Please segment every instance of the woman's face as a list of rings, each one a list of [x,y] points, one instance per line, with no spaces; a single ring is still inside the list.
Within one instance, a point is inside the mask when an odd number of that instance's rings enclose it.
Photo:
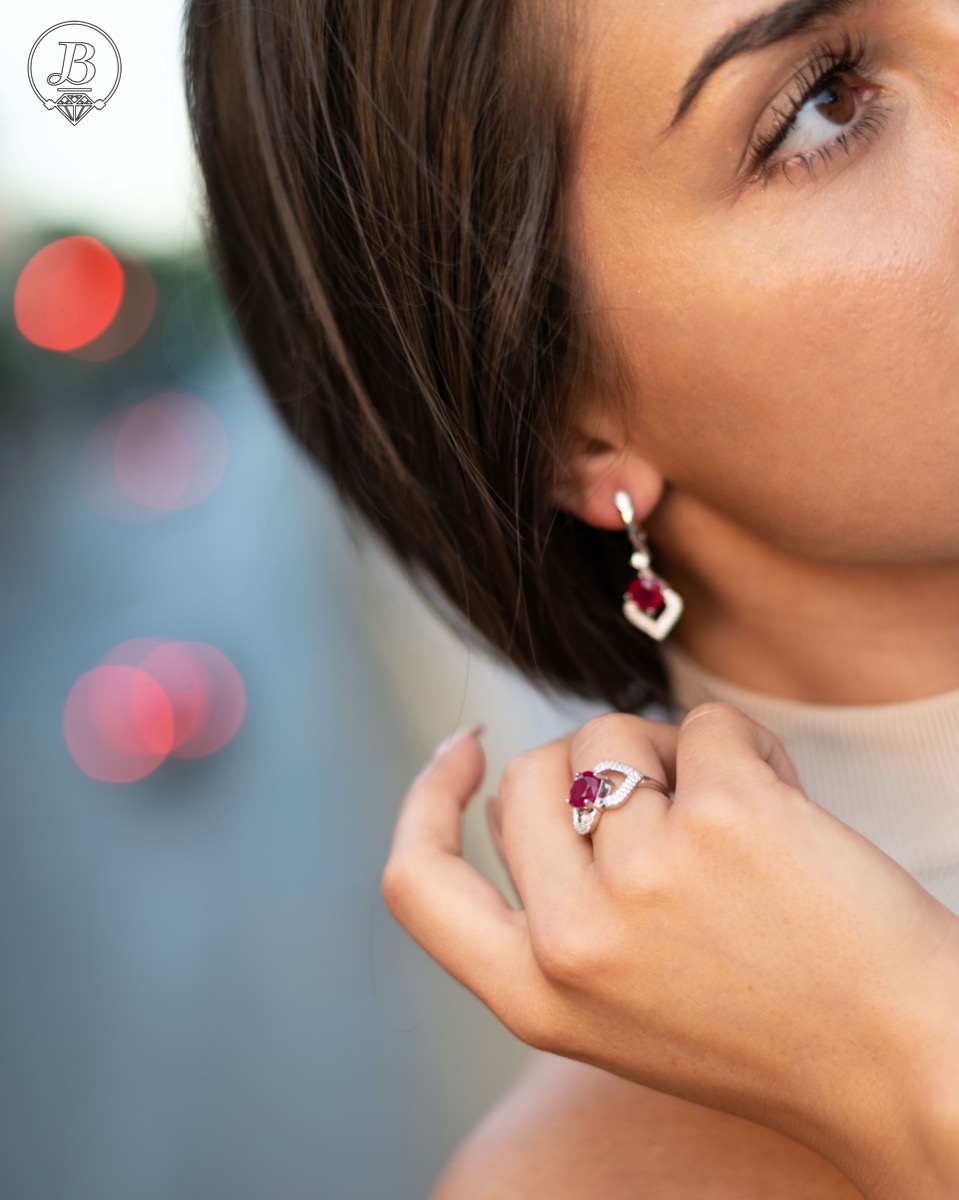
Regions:
[[[959,556],[959,3],[952,0],[759,0],[583,0],[588,43],[581,61],[589,93],[579,161],[571,192],[574,227],[600,301],[635,371],[639,387],[634,447],[668,483],[781,549],[850,563]],[[712,52],[727,60],[710,74],[698,67]]]

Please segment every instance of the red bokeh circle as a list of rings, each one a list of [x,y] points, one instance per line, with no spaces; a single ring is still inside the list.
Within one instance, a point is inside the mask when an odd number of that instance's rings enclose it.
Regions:
[[[80,769],[92,779],[118,783],[137,781],[154,771],[167,757],[196,759],[213,755],[231,741],[243,723],[246,707],[246,691],[241,675],[224,653],[208,643],[144,637],[127,640],[108,650],[97,667],[80,677],[69,693],[63,716],[63,729],[68,750]]]
[[[174,739],[174,720],[171,704],[162,686],[146,671],[127,665],[101,665],[82,675],[70,690],[63,713],[63,732],[69,752],[82,771],[91,778],[106,782],[123,783],[141,779],[157,768],[169,754]]]
[[[21,271],[14,294],[14,312],[16,323],[23,336],[38,346],[59,351],[70,351],[84,345],[100,335],[110,324],[119,309],[124,294],[124,272],[118,260],[104,244],[86,234],[56,240],[35,253]]]

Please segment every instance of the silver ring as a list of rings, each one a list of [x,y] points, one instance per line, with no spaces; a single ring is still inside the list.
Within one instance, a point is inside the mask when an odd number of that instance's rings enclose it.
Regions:
[[[573,825],[576,832],[585,836],[594,829],[604,809],[619,807],[624,803],[636,788],[643,786],[651,787],[668,797],[672,794],[667,787],[658,780],[643,773],[624,763],[612,760],[603,760],[589,771],[580,772],[575,776],[566,800],[573,810]],[[615,772],[624,775],[623,781],[614,789],[612,782],[604,776],[601,772]]]

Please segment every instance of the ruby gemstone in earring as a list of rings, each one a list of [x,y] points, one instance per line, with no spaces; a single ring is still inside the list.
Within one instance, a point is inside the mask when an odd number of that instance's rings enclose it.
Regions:
[[[632,581],[624,595],[623,613],[629,622],[654,639],[660,641],[666,638],[682,614],[684,606],[682,598],[660,576],[646,570]]]
[[[630,584],[627,591],[627,596],[631,599],[646,613],[653,614],[657,613],[663,608],[665,601],[663,590],[658,581],[651,577],[638,576]]]

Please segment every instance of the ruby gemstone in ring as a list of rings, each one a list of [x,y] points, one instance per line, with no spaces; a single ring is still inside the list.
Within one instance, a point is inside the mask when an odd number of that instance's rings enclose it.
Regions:
[[[596,801],[606,795],[610,786],[608,780],[589,771],[576,774],[567,801],[573,808],[581,808],[594,805]]]

